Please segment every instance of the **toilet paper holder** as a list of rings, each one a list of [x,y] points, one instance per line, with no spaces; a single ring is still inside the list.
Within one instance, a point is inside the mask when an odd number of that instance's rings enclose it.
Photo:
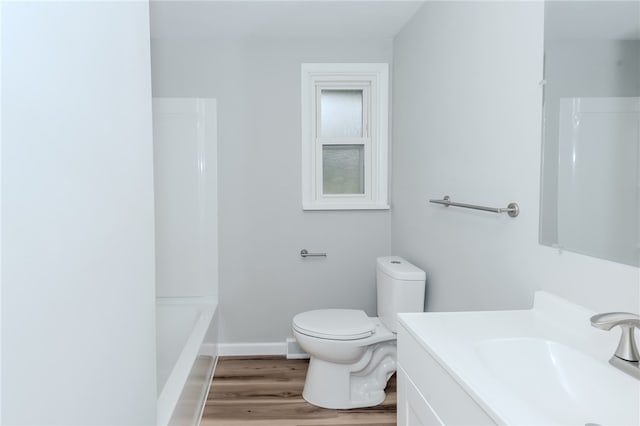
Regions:
[[[302,258],[311,257],[327,257],[327,253],[309,253],[307,249],[303,249],[300,251],[300,255]]]

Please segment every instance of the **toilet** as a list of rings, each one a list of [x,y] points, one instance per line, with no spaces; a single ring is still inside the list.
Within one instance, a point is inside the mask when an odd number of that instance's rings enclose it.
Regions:
[[[377,304],[378,317],[368,317],[364,311],[352,309],[322,309],[300,313],[293,318],[293,333],[300,347],[311,356],[303,391],[303,398],[311,404],[321,407],[335,409],[347,409],[379,405],[385,398],[385,388],[388,380],[396,369],[397,354],[396,350],[397,314],[404,312],[423,312],[425,288],[425,272],[400,257],[391,256],[376,258]]]

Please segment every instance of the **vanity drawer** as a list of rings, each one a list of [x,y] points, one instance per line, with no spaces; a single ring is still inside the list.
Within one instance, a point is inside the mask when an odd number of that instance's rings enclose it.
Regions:
[[[398,331],[398,362],[400,367],[428,403],[430,408],[445,425],[495,425],[496,423],[448,373],[428,353],[401,324]],[[399,406],[406,404],[399,395]]]

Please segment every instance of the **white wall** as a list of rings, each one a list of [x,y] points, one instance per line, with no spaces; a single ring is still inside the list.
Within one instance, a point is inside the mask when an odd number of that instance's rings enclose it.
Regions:
[[[390,254],[389,211],[347,212],[302,212],[301,195],[300,64],[306,62],[391,62],[391,40],[299,39],[265,39],[261,40],[214,40],[152,41],[153,96],[170,97],[209,97],[218,99],[219,146],[220,312],[221,328],[220,343],[281,342],[291,334],[291,319],[296,313],[313,308],[340,307],[362,308],[371,314],[375,314],[375,257]],[[326,259],[301,259],[299,253],[302,248],[329,253]]]
[[[2,78],[3,61],[1,52],[3,44],[3,20],[2,16],[3,12],[3,3],[0,1],[0,424],[2,421],[2,402],[3,398],[2,393],[3,382],[2,377],[2,354],[3,350],[2,337],[2,331],[3,327],[2,320],[3,315],[2,304],[2,285],[3,281],[2,260],[2,217],[2,148],[3,130],[2,123],[3,119],[2,96]]]
[[[4,3],[2,17],[2,116],[2,340],[2,424],[151,424],[155,422],[156,401],[155,364],[153,191],[148,3],[144,2],[100,3],[96,2],[42,3]]]
[[[640,310],[640,274],[636,268],[540,246],[538,240],[541,107],[542,94],[538,83],[542,79],[543,49],[543,2],[428,2],[394,40],[393,119],[392,252],[405,257],[427,271],[427,309],[432,310],[523,308],[531,305],[534,290],[544,289],[599,311]],[[447,194],[457,201],[498,206],[517,201],[522,213],[516,218],[477,211],[441,207],[427,202],[428,198],[439,198]]]

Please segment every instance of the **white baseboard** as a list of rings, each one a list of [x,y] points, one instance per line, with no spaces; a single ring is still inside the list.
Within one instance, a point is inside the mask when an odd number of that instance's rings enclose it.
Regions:
[[[263,343],[221,343],[217,344],[217,356],[242,356],[265,355],[280,355],[285,356],[287,353],[287,346],[286,342],[267,342]]]

